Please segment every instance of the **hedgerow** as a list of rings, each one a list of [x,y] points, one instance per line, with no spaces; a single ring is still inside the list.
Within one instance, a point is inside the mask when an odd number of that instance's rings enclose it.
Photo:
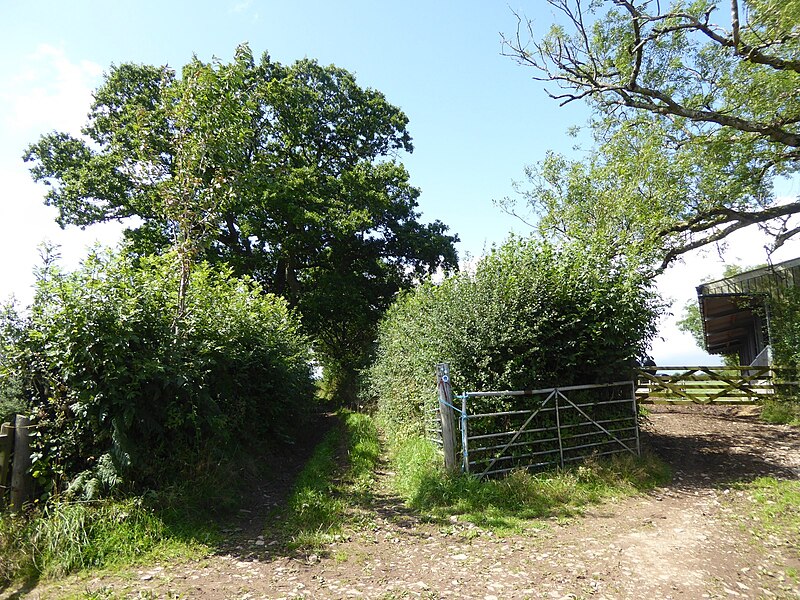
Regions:
[[[289,436],[313,397],[309,342],[301,332],[299,320],[282,299],[263,292],[253,281],[233,277],[227,269],[201,264],[194,268],[184,317],[176,323],[178,283],[174,255],[133,259],[122,254],[93,253],[76,272],[66,273],[49,263],[40,271],[33,304],[25,317],[8,310],[2,320],[3,360],[0,383],[24,400],[33,419],[33,473],[45,493],[64,492],[74,496],[97,497],[116,487],[137,491],[197,477],[239,454]]]
[[[380,327],[376,361],[367,373],[370,395],[377,400],[380,417],[389,430],[399,433],[419,431],[423,418],[422,406],[432,407],[436,401],[434,367],[438,362],[449,362],[455,390],[494,390],[539,388],[629,379],[635,359],[643,355],[656,331],[656,320],[663,306],[649,280],[633,271],[573,247],[558,248],[546,242],[513,238],[480,260],[474,274],[458,274],[438,284],[427,282],[403,296],[391,307]],[[510,409],[514,400],[486,399],[478,409]]]

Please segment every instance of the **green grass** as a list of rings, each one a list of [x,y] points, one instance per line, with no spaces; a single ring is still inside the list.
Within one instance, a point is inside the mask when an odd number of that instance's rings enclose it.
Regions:
[[[376,427],[371,418],[366,415],[343,411],[340,415],[340,424],[332,429],[318,447],[298,477],[286,506],[276,515],[273,527],[279,529],[288,540],[287,545],[290,550],[315,550],[332,541],[342,534],[344,526],[349,522],[349,507],[365,503],[370,499],[374,476],[374,470],[379,458],[380,448]]]
[[[123,501],[105,501],[89,503],[53,502],[46,507],[24,516],[0,513],[0,583],[7,584],[16,580],[36,581],[42,578],[57,578],[72,572],[93,568],[112,568],[179,557],[200,557],[210,549],[205,542],[212,540],[213,532],[185,523],[170,523],[137,498]]]
[[[782,480],[771,477],[763,477],[750,482],[737,485],[736,488],[745,492],[751,504],[749,513],[746,517],[746,526],[754,536],[760,539],[765,539],[769,537],[777,538],[790,547],[796,550],[800,550],[800,486],[800,481],[792,480]]]
[[[762,420],[774,424],[786,424],[794,426],[800,426],[800,402],[794,401],[766,400],[763,404],[761,416]]]
[[[499,534],[518,532],[542,525],[531,521],[546,518],[563,518],[577,515],[588,505],[636,494],[668,482],[671,477],[668,467],[653,456],[638,458],[628,455],[616,455],[607,460],[590,460],[581,465],[569,469],[533,474],[523,471],[513,472],[505,478],[482,481],[467,475],[445,475],[440,468],[441,459],[428,441],[421,438],[411,438],[394,445],[391,459],[396,473],[395,486],[411,508],[442,521],[453,515]]]

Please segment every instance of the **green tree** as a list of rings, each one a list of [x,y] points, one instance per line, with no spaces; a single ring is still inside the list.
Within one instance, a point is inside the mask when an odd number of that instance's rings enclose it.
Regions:
[[[702,318],[698,304],[696,300],[688,300],[684,306],[680,318],[676,324],[680,331],[690,334],[699,348],[705,349],[705,341],[703,327]]]
[[[191,61],[179,77],[169,68],[127,64],[112,67],[98,90],[81,139],[61,133],[45,135],[25,152],[34,179],[49,186],[44,202],[59,208],[59,224],[84,226],[103,221],[135,216],[142,222],[126,234],[137,253],[160,252],[172,243],[178,248],[185,282],[192,261],[203,255],[213,261],[227,261],[239,274],[249,274],[300,310],[326,368],[334,371],[345,389],[352,388],[356,371],[367,363],[379,317],[399,291],[435,269],[456,267],[455,240],[441,222],[421,224],[417,210],[419,191],[410,184],[409,175],[397,158],[399,152],[413,150],[405,115],[378,91],[359,87],[350,72],[304,59],[286,67],[265,56],[256,61],[247,46],[240,46],[232,63]]]
[[[629,0],[600,1],[584,4],[578,0],[549,0],[561,22],[540,39],[534,39],[532,25],[521,18],[516,36],[504,40],[507,53],[534,70],[535,78],[555,86],[547,93],[563,104],[583,100],[593,109],[591,127],[598,150],[585,160],[571,160],[552,154],[528,172],[534,185],[525,196],[541,219],[541,226],[547,233],[595,245],[607,240],[613,251],[664,267],[685,252],[722,239],[738,229],[755,224],[773,235],[776,248],[800,231],[792,217],[800,211],[800,201],[779,201],[774,192],[775,179],[795,174],[800,164],[800,109],[795,96],[800,78],[800,1],[730,0],[727,16],[711,1],[658,3]]]

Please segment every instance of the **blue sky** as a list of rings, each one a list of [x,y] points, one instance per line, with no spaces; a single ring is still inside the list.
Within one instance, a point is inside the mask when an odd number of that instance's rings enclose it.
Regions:
[[[180,67],[191,58],[231,60],[235,46],[246,41],[257,55],[265,51],[283,64],[307,57],[350,70],[362,86],[379,89],[408,115],[415,153],[401,157],[422,194],[420,204],[424,220],[440,219],[461,237],[460,253],[475,256],[513,231],[525,234],[528,226],[496,209],[492,201],[513,194],[513,182],[523,180],[523,167],[542,159],[548,148],[576,156],[575,140],[566,135],[567,128],[584,123],[588,115],[583,105],[559,107],[531,77],[532,73],[501,54],[501,33],[514,35],[517,23],[513,10],[532,19],[536,34],[544,34],[555,17],[543,0],[501,2],[469,0],[383,2],[379,1],[309,1],[153,2],[44,1],[29,3],[0,1],[0,143],[0,298],[14,294],[24,302],[29,299],[37,245],[45,239],[61,244],[65,265],[74,265],[94,240],[113,244],[121,231],[118,225],[61,231],[53,222],[53,212],[42,205],[43,189],[32,183],[20,158],[27,145],[53,129],[78,132],[103,73],[112,63],[135,62]],[[713,251],[672,268],[661,281],[661,289],[681,307],[704,275],[721,274],[722,262]],[[668,318],[653,351],[659,364],[710,362],[687,337],[679,335]],[[758,237],[746,236],[733,243],[730,261],[751,264],[765,261]],[[790,244],[776,260],[798,256],[797,247]]]

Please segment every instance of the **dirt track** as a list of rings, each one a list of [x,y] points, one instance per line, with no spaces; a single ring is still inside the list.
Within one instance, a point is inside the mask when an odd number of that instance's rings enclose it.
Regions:
[[[328,557],[309,556],[302,560],[272,554],[270,540],[252,539],[224,554],[195,563],[137,571],[128,579],[83,581],[83,589],[113,591],[123,597],[177,598],[477,598],[486,600],[512,598],[800,598],[800,583],[795,575],[800,569],[800,531],[793,540],[754,535],[741,520],[749,505],[743,492],[730,489],[729,484],[768,475],[784,478],[800,478],[800,429],[760,424],[745,408],[693,408],[656,409],[645,432],[645,443],[674,467],[674,483],[649,495],[594,507],[583,517],[564,523],[550,521],[524,535],[499,538],[457,520],[445,527],[422,523],[390,495],[379,496],[374,507],[374,526],[332,546]],[[58,585],[33,592],[27,597],[59,597]]]

